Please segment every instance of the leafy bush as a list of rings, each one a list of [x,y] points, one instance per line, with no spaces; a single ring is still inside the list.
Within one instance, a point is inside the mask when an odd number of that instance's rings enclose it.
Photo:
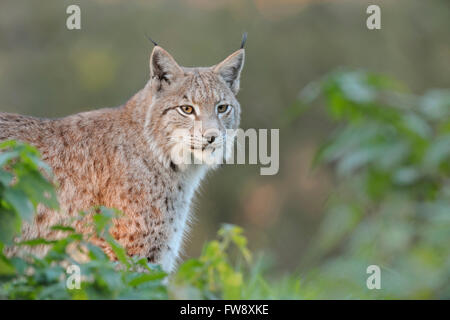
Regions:
[[[315,279],[318,288],[324,288],[323,297],[357,298],[368,297],[399,298],[450,298],[450,91],[434,90],[427,92],[421,97],[407,93],[401,85],[385,77],[361,71],[351,71],[339,70],[308,86],[301,94],[301,101],[310,105],[318,101],[325,102],[329,115],[342,124],[318,152],[315,162],[331,164],[338,181],[338,188],[329,201],[329,208],[317,239],[310,251],[310,262],[320,265]],[[366,267],[373,264],[380,266],[382,271],[382,289],[370,291],[366,288]]]
[[[327,106],[327,113],[341,125],[318,152],[315,164],[328,164],[335,172],[338,182],[336,190],[330,198],[323,223],[300,270],[309,270],[277,278],[270,276],[269,264],[264,256],[256,258],[251,255],[241,228],[225,224],[219,231],[217,240],[206,243],[200,258],[186,260],[174,275],[168,276],[158,266],[150,264],[145,260],[127,256],[125,250],[107,233],[112,219],[120,212],[100,206],[93,218],[95,232],[108,242],[118,257],[118,262],[111,262],[101,249],[91,244],[69,226],[52,226],[67,235],[58,241],[36,239],[17,244],[23,246],[47,245],[51,248],[44,258],[29,256],[9,258],[2,253],[5,245],[11,245],[15,236],[19,235],[22,221],[31,221],[38,202],[54,209],[58,207],[54,187],[45,179],[51,177],[50,169],[39,158],[38,151],[27,145],[14,142],[1,143],[0,164],[0,299],[266,299],[355,298],[450,298],[450,91],[434,90],[419,96],[408,94],[402,86],[384,77],[366,72],[338,70],[302,90],[301,98],[291,116],[318,102]],[[368,290],[366,286],[368,265],[378,265],[381,269],[381,290]],[[69,275],[66,268],[71,265],[79,265],[82,277],[81,289],[68,289],[66,283]],[[69,247],[90,257],[87,262],[79,263],[69,253]]]
[[[64,232],[65,236],[58,240],[34,239],[21,242],[14,242],[14,238],[20,235],[22,221],[27,219],[30,223],[38,203],[57,209],[58,205],[54,188],[41,174],[41,172],[51,178],[51,171],[39,158],[39,152],[34,148],[25,144],[10,141],[0,145],[0,192],[0,299],[165,299],[169,298],[228,299],[235,299],[255,296],[268,288],[268,284],[254,275],[244,280],[244,270],[252,258],[247,248],[247,240],[242,234],[243,230],[237,226],[225,225],[218,231],[219,239],[206,244],[202,254],[198,259],[190,259],[181,265],[178,272],[169,279],[159,266],[148,263],[146,259],[128,257],[125,251],[108,232],[112,219],[121,213],[113,209],[99,207],[92,219],[96,235],[106,240],[118,258],[118,262],[111,262],[100,248],[86,241],[86,237],[78,233],[70,226],[56,225],[52,229]],[[4,246],[14,244],[21,246],[31,246],[46,245],[51,248],[42,259],[27,253],[23,256],[7,257],[3,252]],[[70,288],[70,269],[72,265],[79,266],[81,277],[80,288]],[[76,253],[88,258],[86,262],[80,263]],[[233,247],[238,250],[233,256],[235,263],[231,263]],[[80,219],[85,215],[80,212]]]

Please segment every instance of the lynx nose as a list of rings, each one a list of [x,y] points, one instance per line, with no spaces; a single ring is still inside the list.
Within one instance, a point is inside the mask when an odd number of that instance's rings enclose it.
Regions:
[[[213,143],[219,138],[220,132],[217,128],[214,127],[210,127],[204,131],[203,134],[204,139],[206,139],[208,145]]]
[[[213,133],[208,135],[207,134],[206,138],[209,144],[213,143],[215,140],[217,136],[215,136],[217,135]]]

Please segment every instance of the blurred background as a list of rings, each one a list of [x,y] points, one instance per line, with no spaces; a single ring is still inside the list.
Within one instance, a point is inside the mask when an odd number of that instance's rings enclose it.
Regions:
[[[312,108],[293,119],[289,118],[300,92],[306,85],[339,67],[360,68],[381,73],[405,83],[411,92],[422,94],[429,88],[448,88],[450,83],[450,2],[446,0],[339,1],[301,0],[246,0],[124,1],[112,0],[66,1],[54,0],[46,2],[2,0],[0,7],[0,110],[44,117],[59,117],[91,109],[121,105],[147,83],[149,72],[149,56],[153,47],[146,37],[150,36],[185,66],[214,65],[239,47],[242,33],[247,30],[246,62],[241,81],[242,128],[280,128],[280,170],[276,176],[259,176],[259,165],[225,166],[208,177],[195,201],[195,218],[192,231],[186,244],[185,258],[198,255],[204,242],[214,237],[221,223],[233,223],[243,227],[252,251],[265,251],[272,259],[273,266],[279,273],[316,269],[322,262],[310,258],[310,252],[322,227],[330,197],[345,177],[336,177],[329,166],[312,167],[312,162],[319,147],[334,131],[336,126],[322,107]],[[81,30],[68,31],[66,27],[66,7],[77,3],[81,8]],[[378,4],[381,8],[381,30],[367,30],[366,25],[368,4]],[[446,256],[445,267],[450,266]]]

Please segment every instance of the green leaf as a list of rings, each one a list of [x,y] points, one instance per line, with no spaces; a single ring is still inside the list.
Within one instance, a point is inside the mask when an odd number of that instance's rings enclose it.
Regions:
[[[4,191],[3,195],[4,199],[12,205],[21,218],[28,221],[32,221],[34,210],[33,205],[24,192],[16,188],[9,188]]]
[[[447,134],[440,137],[433,142],[430,146],[425,156],[424,163],[428,168],[437,168],[442,163],[446,162],[450,162],[450,134]]]
[[[70,232],[74,232],[76,231],[73,227],[61,225],[56,225],[51,227],[52,230],[63,231]]]
[[[20,230],[21,225],[21,221],[17,215],[14,211],[3,208],[0,207],[0,241],[7,244],[11,244],[13,242],[13,238]]]
[[[119,262],[123,263],[123,264],[129,268],[131,265],[128,258],[127,254],[124,248],[122,247],[108,234],[105,238],[108,243],[116,256]]]
[[[11,160],[15,158],[19,157],[20,154],[19,151],[14,150],[12,151],[8,151],[0,153],[0,168],[4,166],[6,164]]]
[[[16,184],[16,188],[22,190],[28,197],[33,203],[36,207],[40,202],[47,207],[52,209],[56,209],[59,207],[55,191],[53,185],[42,177],[38,172],[33,171],[26,174],[21,174],[18,183]]]
[[[9,186],[12,181],[14,177],[13,174],[10,173],[6,171],[4,171],[0,169],[0,184],[3,184],[5,186]]]
[[[17,245],[28,246],[49,245],[57,243],[57,241],[44,239],[45,238],[37,238],[35,239],[34,239],[18,242]]]
[[[164,272],[151,272],[153,273],[144,274],[136,277],[128,283],[131,286],[137,286],[144,283],[163,279],[168,275]]]
[[[7,276],[14,275],[16,272],[16,270],[14,266],[4,255],[0,253],[0,276]]]

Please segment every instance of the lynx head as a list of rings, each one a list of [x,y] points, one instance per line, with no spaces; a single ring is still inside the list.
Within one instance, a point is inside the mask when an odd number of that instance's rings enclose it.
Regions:
[[[151,78],[148,84],[152,96],[152,100],[146,121],[151,129],[152,138],[161,152],[164,159],[168,160],[182,168],[191,163],[199,163],[212,165],[220,162],[224,154],[229,155],[234,138],[230,129],[237,129],[240,121],[240,105],[236,98],[239,88],[240,74],[243,67],[245,54],[243,46],[220,63],[210,67],[185,67],[179,66],[172,56],[164,49],[156,45],[153,50],[150,60],[150,72]]]

